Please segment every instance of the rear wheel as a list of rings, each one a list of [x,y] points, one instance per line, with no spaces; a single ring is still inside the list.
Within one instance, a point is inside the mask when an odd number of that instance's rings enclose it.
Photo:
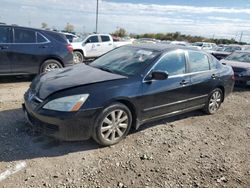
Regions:
[[[130,110],[124,105],[120,103],[115,103],[104,109],[102,113],[99,115],[94,133],[93,138],[100,144],[105,146],[112,145],[113,145],[119,142],[126,137],[131,127],[132,121],[132,116]]]
[[[43,73],[52,71],[56,69],[62,68],[63,67],[61,63],[59,61],[52,59],[48,60],[46,60],[42,65],[40,69],[40,73]]]
[[[204,109],[207,114],[215,114],[219,109],[223,100],[223,93],[221,89],[217,88],[218,89],[213,90],[210,95],[207,103],[205,107],[205,109]]]
[[[74,59],[74,63],[77,64],[82,63],[84,59],[84,57],[82,53],[78,51],[74,51],[73,54]]]

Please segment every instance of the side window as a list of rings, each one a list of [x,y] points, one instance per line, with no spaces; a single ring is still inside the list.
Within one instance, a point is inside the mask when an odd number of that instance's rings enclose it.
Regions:
[[[190,71],[192,72],[196,72],[209,70],[209,63],[208,56],[202,53],[193,51],[189,51],[189,57]]]
[[[36,43],[36,32],[29,30],[22,29],[16,28],[14,31],[14,38],[15,43]]]
[[[47,40],[44,36],[39,33],[37,33],[37,43],[42,43],[47,42]]]
[[[98,37],[99,36],[92,36],[88,38],[87,43],[98,43],[99,42]]]
[[[171,52],[167,54],[158,62],[154,69],[156,70],[167,71],[170,77],[171,76],[180,74],[184,74],[186,71],[186,63],[185,56],[184,52]]]
[[[12,31],[11,33],[11,28],[9,27],[0,27],[0,44],[3,43],[11,43],[11,35]]]
[[[101,38],[102,42],[109,42],[110,41],[110,37],[109,36],[101,35]]]
[[[210,68],[213,69],[217,69],[217,66],[219,62],[215,57],[212,57],[212,60],[210,62]]]

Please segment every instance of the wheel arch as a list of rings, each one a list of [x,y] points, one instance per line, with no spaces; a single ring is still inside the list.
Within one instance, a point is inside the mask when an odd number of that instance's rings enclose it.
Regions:
[[[84,56],[85,53],[84,52],[82,49],[77,49],[73,50],[73,52],[77,52],[75,51],[79,52]]]
[[[216,89],[217,88],[221,90],[223,95],[222,102],[224,102],[225,94],[225,90],[224,86],[220,85],[219,85],[214,88]]]

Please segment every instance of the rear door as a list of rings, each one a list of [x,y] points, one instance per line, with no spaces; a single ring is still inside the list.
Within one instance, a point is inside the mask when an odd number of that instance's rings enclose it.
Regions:
[[[10,49],[11,51],[11,45],[13,37],[13,35],[11,27],[3,26],[1,27],[0,28],[0,74],[11,73],[11,64],[10,57],[11,59],[11,54]]]
[[[102,53],[101,42],[98,36],[99,35],[93,35],[95,36],[91,36],[86,40],[85,45],[85,57],[97,57],[101,55]]]
[[[190,74],[191,78],[191,83],[192,91],[190,94],[190,98],[193,99],[189,101],[188,106],[189,107],[201,105],[206,103],[208,96],[218,82],[218,78],[219,76],[217,72],[217,69],[213,66],[212,65],[211,59],[207,54],[200,51],[195,51],[189,50],[188,53],[188,70]]]
[[[102,54],[104,54],[113,49],[113,43],[109,35],[102,35],[100,36],[101,38],[102,43],[101,44]]]
[[[40,53],[42,49],[37,42],[37,32],[32,30],[20,28],[14,28],[14,40],[11,51],[12,51],[12,55],[11,59],[12,65],[12,72],[15,73],[37,73],[39,69],[41,58]]]

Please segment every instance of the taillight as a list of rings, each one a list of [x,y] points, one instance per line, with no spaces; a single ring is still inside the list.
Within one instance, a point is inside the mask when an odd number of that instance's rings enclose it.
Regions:
[[[233,73],[232,78],[232,80],[235,80],[235,75]]]
[[[73,51],[74,50],[72,45],[70,44],[67,45],[67,49],[71,54]]]

